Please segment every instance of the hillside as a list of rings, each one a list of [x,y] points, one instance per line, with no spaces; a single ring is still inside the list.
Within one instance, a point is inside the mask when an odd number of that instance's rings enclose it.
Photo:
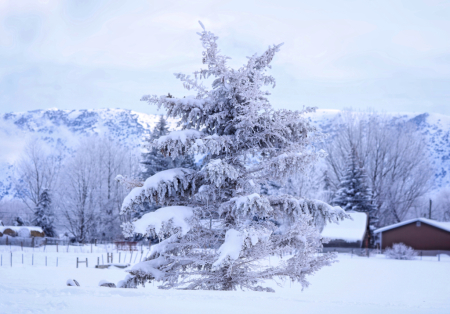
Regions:
[[[13,173],[13,164],[19,157],[27,141],[40,138],[46,141],[50,146],[57,147],[69,153],[71,152],[81,138],[95,134],[110,134],[117,140],[129,147],[138,147],[154,126],[159,118],[157,115],[152,115],[121,109],[75,110],[67,110],[50,109],[16,113],[7,113],[0,116],[0,144],[2,148],[0,152],[0,199],[6,196],[12,196],[13,185],[12,181]],[[399,118],[413,121],[424,135],[429,139],[429,145],[435,169],[436,187],[450,185],[450,116],[424,113],[419,115],[409,114],[394,115]],[[311,120],[319,126],[325,132],[330,132],[333,119],[341,112],[337,110],[320,110],[310,116]],[[170,129],[176,128],[176,120],[169,120]]]

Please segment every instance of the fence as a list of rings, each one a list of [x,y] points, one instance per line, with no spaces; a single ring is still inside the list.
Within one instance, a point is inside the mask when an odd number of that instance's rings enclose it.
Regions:
[[[102,265],[108,266],[113,265],[120,268],[124,268],[132,264],[143,261],[149,255],[149,251],[146,247],[144,251],[128,251],[120,252],[116,255],[115,253],[106,253],[106,259],[104,259],[105,255],[100,253],[89,254],[77,252],[66,253],[65,251],[59,252],[34,251],[30,250],[26,251],[0,251],[0,267],[30,266],[34,267],[38,266],[53,267],[74,267],[79,268],[81,263],[83,267],[89,268],[91,266],[98,268],[106,268],[97,266]]]
[[[361,256],[365,256],[369,257],[378,254],[384,254],[385,250],[375,249],[356,248],[334,247],[324,247],[322,251],[323,253],[330,252],[345,253],[353,255]],[[440,256],[443,254],[450,256],[450,251],[446,250],[416,250],[417,254],[417,259],[421,259],[424,257],[436,257],[440,262]]]
[[[16,237],[2,236],[4,237],[0,237],[0,245],[18,246],[25,247],[38,247],[46,244],[47,238],[38,237],[26,238]]]

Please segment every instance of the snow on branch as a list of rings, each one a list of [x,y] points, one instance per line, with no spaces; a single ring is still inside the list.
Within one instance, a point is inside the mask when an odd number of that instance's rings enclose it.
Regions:
[[[239,174],[236,168],[220,159],[214,159],[209,162],[201,171],[202,174],[204,174],[206,180],[217,187],[221,186],[225,183],[225,179],[236,180]]]
[[[229,136],[219,136],[216,134],[212,134],[214,135],[207,136],[201,139],[196,140],[189,149],[189,152],[193,154],[203,154],[208,153],[218,155],[221,153],[225,153],[225,154],[230,152],[233,145],[233,139]]]
[[[339,220],[348,219],[352,218],[343,210],[339,207],[330,205],[324,202],[317,200],[300,199],[290,195],[278,195],[274,196],[270,196],[269,201],[272,207],[279,213],[287,215],[294,221],[296,220],[304,214],[312,215],[315,225],[321,227],[327,222],[338,223]]]
[[[272,233],[272,231],[266,228],[258,228],[250,227],[244,229],[240,231],[233,229],[229,229],[226,233],[224,242],[217,251],[219,255],[216,260],[213,264],[213,270],[217,270],[218,268],[223,266],[227,264],[231,264],[238,259],[244,250],[253,247],[262,242],[267,241]]]
[[[155,147],[159,150],[165,155],[174,158],[183,155],[188,151],[189,147],[193,143],[202,136],[202,133],[196,130],[189,130],[173,131],[166,136],[162,136],[158,139],[151,145]]]
[[[181,168],[175,168],[160,172],[150,177],[144,182],[143,186],[134,188],[126,197],[123,202],[121,210],[122,214],[132,209],[134,204],[141,204],[145,201],[162,204],[172,196],[177,195],[184,196],[189,190],[194,188],[191,176],[195,171],[191,169]]]
[[[272,216],[273,212],[273,208],[271,206],[269,201],[265,198],[256,193],[252,193],[254,194],[244,196],[236,197],[231,199],[227,202],[222,204],[221,210],[221,214],[225,214],[225,216],[230,217],[237,220],[244,218],[245,219],[253,219],[254,216],[259,219],[263,219]]]
[[[197,139],[201,137],[202,133],[196,130],[188,129],[190,130],[173,131],[167,135],[166,136],[162,136],[158,139],[156,141],[158,145],[159,146],[166,142],[176,142],[178,141],[182,143],[180,144],[184,144],[189,140],[193,140]]]
[[[175,158],[178,156],[187,154],[189,155],[204,154],[208,153],[212,154],[229,153],[233,144],[232,138],[229,136],[219,136],[215,134],[207,136],[201,132],[192,129],[190,130],[174,131],[166,136],[163,136],[154,142],[151,146],[155,147],[166,155]]]
[[[322,150],[318,152],[313,151],[309,150],[301,153],[295,152],[288,153],[284,153],[280,155],[275,158],[270,159],[267,163],[267,171],[275,178],[282,181],[296,173],[305,171],[309,167],[316,163],[319,159],[325,157],[326,153]]]
[[[143,186],[143,182],[140,181],[140,180],[129,178],[125,176],[119,175],[118,174],[115,178],[116,182],[117,181],[127,189],[130,190],[137,187],[141,187]]]
[[[174,234],[178,233],[182,236],[186,234],[191,228],[187,221],[193,217],[194,213],[192,207],[180,206],[170,206],[157,209],[156,211],[145,214],[139,219],[131,223],[134,225],[134,232],[146,236],[158,237],[163,240],[169,234]]]
[[[234,229],[229,229],[226,233],[224,242],[218,250],[219,256],[215,262],[214,261],[213,267],[216,268],[222,265],[224,261],[225,261],[228,257],[229,261],[233,261],[239,258],[240,253],[244,244],[244,238],[242,234],[238,231]]]

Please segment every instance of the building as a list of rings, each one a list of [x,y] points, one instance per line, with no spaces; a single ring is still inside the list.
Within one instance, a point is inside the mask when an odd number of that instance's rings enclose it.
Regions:
[[[45,237],[45,233],[43,232],[42,228],[35,226],[0,226],[0,237],[4,236],[2,235],[13,237]]]
[[[380,228],[373,232],[378,236],[378,242],[382,249],[390,247],[395,243],[402,243],[417,250],[450,250],[450,222],[440,222],[424,218],[417,218]]]
[[[368,218],[367,214],[359,212],[346,212],[351,216],[352,220],[348,219],[339,222],[339,224],[333,223],[328,223],[323,229],[321,233],[322,237],[330,240],[329,243],[324,244],[324,247],[337,247],[360,248],[367,247],[369,242]]]

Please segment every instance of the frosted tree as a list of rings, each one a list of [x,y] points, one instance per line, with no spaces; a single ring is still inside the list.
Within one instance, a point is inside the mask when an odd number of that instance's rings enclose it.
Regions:
[[[137,177],[139,165],[139,155],[131,148],[111,139],[107,136],[93,136],[82,139],[74,156],[65,162],[61,175],[62,183],[57,191],[60,211],[63,216],[61,222],[67,231],[80,242],[89,241],[95,238],[114,238],[121,235],[121,217],[120,213],[122,200],[130,192],[114,178],[120,173],[125,177]]]
[[[304,171],[326,153],[317,150],[311,143],[323,138],[303,115],[313,108],[300,111],[273,110],[267,98],[268,92],[261,89],[265,86],[275,86],[275,79],[266,73],[275,54],[281,45],[272,46],[261,55],[253,55],[240,69],[232,69],[227,64],[228,57],[221,55],[217,47],[217,37],[203,28],[200,37],[204,49],[202,61],[206,67],[191,75],[175,74],[188,90],[196,91],[196,95],[179,98],[168,96],[143,96],[144,101],[164,107],[169,117],[179,118],[181,130],[172,132],[154,141],[153,145],[166,156],[174,158],[188,154],[205,154],[201,169],[175,168],[159,172],[147,179],[141,187],[135,187],[125,199],[122,206],[122,214],[131,211],[134,205],[149,201],[165,206],[123,226],[125,236],[135,233],[157,236],[161,241],[152,247],[146,260],[133,266],[127,278],[119,283],[119,287],[134,287],[145,282],[158,281],[161,288],[233,290],[239,287],[257,291],[274,291],[260,285],[263,281],[277,278],[291,280],[308,287],[306,276],[333,262],[336,256],[332,254],[316,254],[322,249],[322,240],[316,225],[325,221],[336,222],[347,217],[342,208],[330,206],[322,202],[304,199],[288,195],[265,196],[260,193],[260,185],[268,180],[283,182],[295,172]],[[279,256],[279,262],[266,263],[269,256]],[[213,82],[209,89],[203,85],[203,81]]]
[[[162,114],[157,124],[153,130],[149,140],[149,145],[145,145],[149,152],[143,154],[143,161],[141,162],[144,166],[144,170],[141,174],[141,176],[144,180],[153,175],[161,171],[179,167],[194,169],[196,167],[194,157],[190,155],[179,156],[174,159],[168,156],[164,156],[162,152],[150,144],[159,139],[160,137],[165,136],[169,133],[169,128],[166,120]],[[144,214],[155,210],[160,207],[158,205],[147,202],[143,202],[140,206],[135,206],[132,217],[139,218]]]
[[[21,157],[16,164],[17,178],[16,184],[17,194],[27,207],[32,211],[38,206],[42,192],[47,188],[52,189],[57,185],[59,174],[61,167],[62,153],[58,150],[50,151],[45,142],[37,138],[35,138],[27,143]]]
[[[372,191],[372,197],[377,208],[378,226],[383,226],[402,221],[412,214],[413,209],[420,204],[420,200],[429,192],[433,175],[433,171],[426,140],[415,124],[400,117],[395,118],[374,112],[360,113],[362,112],[343,111],[331,125],[336,135],[326,144],[328,172],[333,192],[337,191],[342,177],[347,169],[348,158],[352,148],[356,149],[360,161],[368,176],[368,183]]]
[[[371,230],[375,230],[375,223],[377,222],[376,213],[376,208],[373,202],[370,189],[367,183],[367,175],[363,167],[361,167],[356,150],[352,149],[348,157],[347,168],[341,180],[341,182],[332,203],[342,208],[346,211],[354,211],[367,213],[369,220],[369,225]],[[374,238],[371,232],[370,240],[372,244]]]
[[[396,243],[391,247],[387,248],[385,251],[385,256],[388,258],[392,259],[409,260],[414,260],[417,255],[417,252],[411,247],[407,246],[403,243]]]
[[[149,151],[143,154],[143,161],[141,162],[144,166],[144,170],[140,176],[145,179],[155,174],[160,171],[169,169],[172,162],[171,158],[163,155],[156,147],[151,147],[147,147]],[[155,140],[159,138],[168,134],[169,130],[166,120],[162,114],[157,124],[154,128],[149,139],[149,143],[151,143]]]
[[[38,205],[34,211],[33,225],[41,227],[47,237],[55,237],[54,222],[54,216],[51,205],[51,201],[50,194],[48,189],[44,189],[40,196],[40,199]]]

